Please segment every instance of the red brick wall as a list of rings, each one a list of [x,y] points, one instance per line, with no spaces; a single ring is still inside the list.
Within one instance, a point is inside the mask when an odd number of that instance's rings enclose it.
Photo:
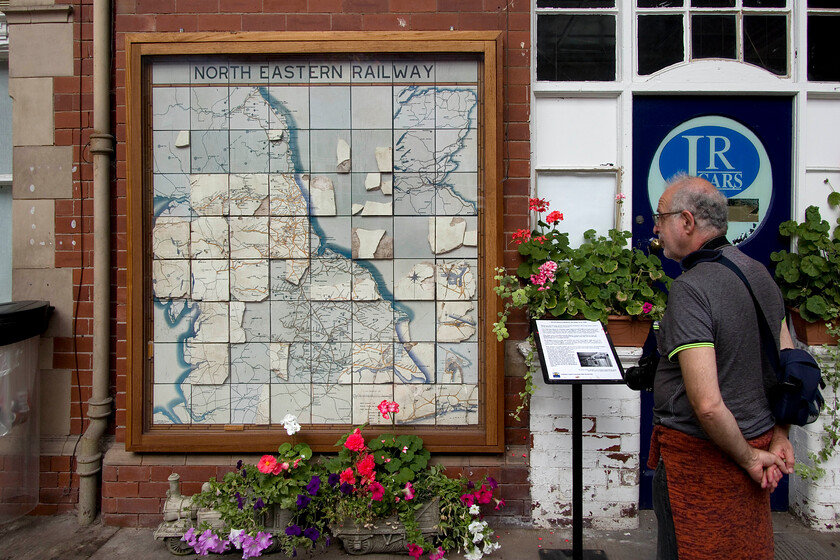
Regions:
[[[124,35],[131,32],[296,31],[360,31],[499,30],[504,32],[504,232],[507,248],[512,231],[527,225],[530,166],[530,3],[495,0],[115,0],[115,87],[113,132],[116,138],[112,216],[113,269],[112,278],[112,362],[116,412],[112,424],[117,443],[125,442],[127,361],[126,354],[126,183],[125,64]],[[85,427],[82,413],[90,396],[92,357],[92,163],[88,145],[92,124],[92,0],[82,0],[74,4],[76,76],[55,79],[56,145],[74,146],[73,199],[59,201],[56,206],[56,267],[72,267],[77,309],[74,321],[76,337],[55,339],[55,366],[73,370],[71,434],[81,434]],[[161,504],[172,465],[147,466],[137,465],[106,465],[103,471],[103,516],[107,523],[129,526],[152,526],[160,521]],[[473,476],[489,473],[501,483],[501,496],[506,500],[505,517],[527,520],[530,510],[527,451],[529,447],[527,415],[518,422],[506,415],[505,428],[506,453],[496,456],[456,456],[441,458],[455,475],[460,471]],[[53,458],[43,457],[42,462],[42,511],[57,509],[74,500],[78,490],[53,495],[48,488],[62,488],[69,481],[53,475]],[[182,465],[176,469],[185,483],[184,494],[195,493],[202,482],[231,466]],[[524,386],[519,370],[506,369],[505,406],[508,412],[517,406],[517,394]],[[521,320],[508,323],[512,338],[524,338],[527,326]],[[516,266],[519,257],[514,249],[505,250],[505,265]]]

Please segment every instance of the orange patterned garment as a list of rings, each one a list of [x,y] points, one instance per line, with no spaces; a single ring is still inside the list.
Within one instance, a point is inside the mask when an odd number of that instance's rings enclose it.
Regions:
[[[724,557],[728,560],[774,560],[774,544],[769,489],[764,489],[712,442],[693,437],[678,431],[657,425],[654,429],[648,466],[655,468],[660,455],[664,462],[680,560],[705,560]],[[773,430],[749,441],[753,447],[768,450]]]

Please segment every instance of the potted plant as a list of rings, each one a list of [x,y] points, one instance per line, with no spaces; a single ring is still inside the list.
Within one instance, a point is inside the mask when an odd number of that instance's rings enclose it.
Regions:
[[[840,218],[833,232],[827,220],[822,219],[818,206],[811,206],[806,209],[805,220],[800,223],[790,219],[779,226],[780,235],[796,240],[796,252],[782,251],[771,253],[771,259],[775,264],[775,279],[781,289],[786,305],[790,308],[794,331],[798,339],[811,346],[826,343],[837,344],[837,339],[828,335],[826,329],[829,324],[836,324],[840,307]],[[833,205],[840,203],[840,193],[832,192],[828,202]]]
[[[361,426],[339,439],[336,444],[340,449],[337,455],[322,462],[327,482],[323,492],[316,497],[317,509],[324,518],[331,534],[342,540],[345,550],[352,555],[374,552],[401,552],[417,558],[426,552],[432,560],[442,558],[446,552],[464,551],[467,559],[477,559],[499,548],[487,523],[480,520],[480,505],[495,502],[497,510],[504,501],[493,499],[496,482],[489,478],[477,485],[462,477],[455,479],[447,477],[442,466],[430,464],[430,452],[423,447],[422,439],[414,435],[389,433],[367,438],[363,432],[365,426]],[[384,417],[393,419],[399,408],[397,403],[385,400],[378,406]]]
[[[383,434],[369,439],[363,432],[366,426],[360,426],[338,440],[338,454],[313,461],[310,447],[304,443],[281,445],[277,455],[264,455],[256,465],[242,464],[219,481],[212,479],[192,501],[177,495],[175,507],[182,510],[186,502],[183,539],[187,546],[182,550],[169,547],[177,554],[196,552],[203,555],[237,549],[247,558],[278,550],[293,556],[298,548],[311,548],[323,538],[329,544],[330,536],[340,538],[349,553],[388,552],[404,553],[417,558],[426,553],[431,560],[441,560],[447,552],[463,552],[466,560],[477,560],[499,548],[488,523],[481,519],[481,505],[494,504],[498,510],[505,502],[492,496],[498,484],[490,477],[476,484],[463,477],[447,478],[443,466],[430,464],[431,455],[419,437],[409,434]],[[384,400],[378,405],[382,415],[396,427],[394,416],[400,410],[397,403]],[[295,418],[287,416],[283,423],[291,436],[301,428]],[[196,509],[206,515],[193,516],[191,510]]]
[[[603,236],[590,229],[584,233],[585,242],[578,247],[571,247],[567,233],[557,230],[564,215],[556,210],[548,213],[549,203],[543,199],[531,198],[528,207],[536,213],[536,230],[520,229],[511,237],[523,259],[515,274],[509,274],[503,269],[497,269],[495,292],[506,304],[493,328],[500,342],[509,336],[506,324],[512,309],[525,309],[529,319],[554,318],[582,318],[601,321],[606,327],[616,345],[642,345],[648,332],[650,320],[660,319],[664,311],[671,279],[664,273],[660,259],[628,244],[631,232],[613,229]],[[520,396],[523,402],[514,414],[518,415],[533,392],[533,353],[527,358],[526,389]],[[627,319],[641,337],[628,343],[616,338],[622,332],[614,325],[623,319]],[[624,198],[618,194],[616,201],[620,205]]]
[[[304,443],[293,445],[287,442],[281,445],[277,455],[264,455],[256,465],[239,463],[236,470],[228,473],[220,480],[211,479],[193,499],[195,506],[212,514],[203,518],[211,520],[188,530],[182,539],[198,553],[203,555],[209,552],[220,553],[235,549],[241,550],[243,558],[255,557],[265,553],[280,551],[292,556],[297,548],[311,548],[320,538],[321,532],[312,521],[317,518],[304,508],[319,488],[320,478],[309,463],[312,453],[310,447]],[[297,531],[288,531],[290,526],[307,528]]]

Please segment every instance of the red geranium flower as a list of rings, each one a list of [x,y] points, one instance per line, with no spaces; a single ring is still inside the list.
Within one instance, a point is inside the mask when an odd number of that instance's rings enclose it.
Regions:
[[[511,238],[513,242],[517,245],[522,244],[520,243],[527,242],[531,238],[531,234],[530,230],[524,229],[519,229],[513,233]]]
[[[535,198],[529,198],[529,209],[533,211],[540,212],[544,212],[549,208],[549,203],[545,199]]]
[[[356,428],[353,433],[348,436],[344,444],[346,448],[352,451],[363,451],[365,448],[365,442],[362,436],[361,436],[359,428]]]
[[[257,464],[257,467],[260,472],[267,474],[272,473],[277,463],[276,458],[270,455],[263,455]]]
[[[553,211],[546,216],[546,222],[551,225],[555,224],[564,219],[563,214],[558,211]]]
[[[351,468],[346,468],[340,475],[340,482],[342,483],[355,484],[356,480],[355,475]]]
[[[358,461],[356,465],[356,469],[359,474],[364,477],[369,477],[373,473],[375,466],[374,456],[367,454],[362,459]]]

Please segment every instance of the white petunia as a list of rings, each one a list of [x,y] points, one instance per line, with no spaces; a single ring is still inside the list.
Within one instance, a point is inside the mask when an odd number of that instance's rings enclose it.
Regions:
[[[472,515],[478,515],[480,512],[480,506],[477,504],[473,504],[469,509],[469,513]]]
[[[480,560],[483,556],[482,552],[479,548],[475,548],[464,555],[464,560]]]
[[[483,553],[486,554],[490,554],[494,551],[499,549],[501,545],[497,542],[486,542],[483,548]]]
[[[482,533],[487,525],[487,523],[482,521],[472,521],[468,527],[469,532],[473,534]]]

